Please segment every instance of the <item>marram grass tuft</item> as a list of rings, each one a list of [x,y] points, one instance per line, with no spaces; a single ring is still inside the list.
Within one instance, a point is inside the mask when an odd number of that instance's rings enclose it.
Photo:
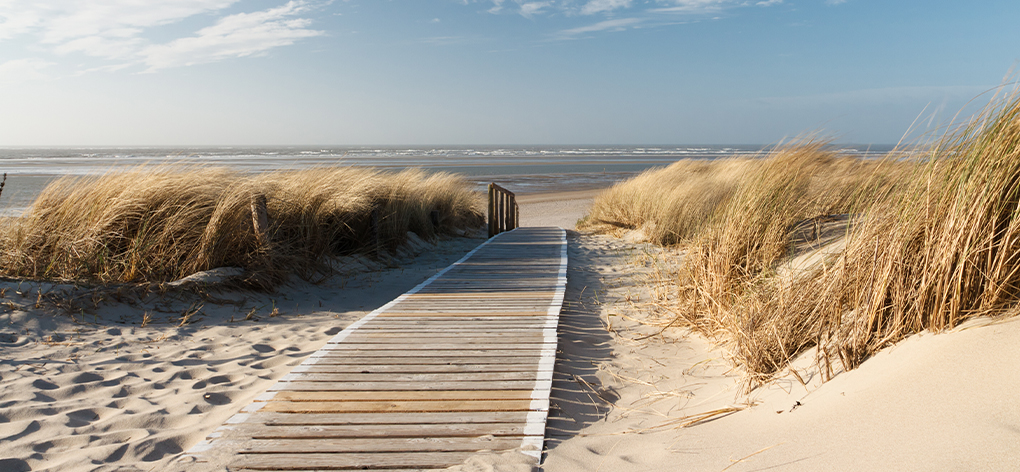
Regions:
[[[138,168],[96,177],[66,177],[49,184],[23,217],[5,219],[0,228],[0,273],[7,276],[100,282],[166,282],[215,267],[233,266],[245,268],[249,284],[268,289],[293,274],[310,279],[330,273],[329,257],[374,249],[373,209],[376,215],[378,237],[387,247],[401,243],[409,230],[426,238],[482,225],[480,197],[461,178],[445,173],[429,174],[417,169],[394,173],[362,168],[333,167],[251,174],[216,168],[155,166]],[[433,223],[432,212],[439,212],[438,226]]]

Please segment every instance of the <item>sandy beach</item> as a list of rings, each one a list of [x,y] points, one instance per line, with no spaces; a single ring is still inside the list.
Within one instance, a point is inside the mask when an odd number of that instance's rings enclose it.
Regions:
[[[679,329],[658,327],[646,282],[660,249],[646,243],[568,231],[569,270],[543,467],[548,472],[678,470],[706,471],[799,470],[1013,470],[1020,453],[1020,406],[1012,399],[1020,388],[1014,369],[1020,360],[1020,320],[976,319],[946,334],[913,336],[865,362],[861,367],[822,384],[808,354],[795,363],[798,376],[787,375],[748,394],[742,391],[741,377],[722,350],[700,336]],[[2,281],[0,293],[0,471],[166,470],[181,455],[344,327],[443,268],[481,242],[482,238],[453,238],[407,247],[387,262],[349,258],[346,270],[321,284],[292,283],[269,295],[225,290],[169,291],[164,295]],[[522,224],[570,227],[584,214],[597,190],[521,196]],[[513,458],[482,455],[461,466],[461,470],[521,470]]]

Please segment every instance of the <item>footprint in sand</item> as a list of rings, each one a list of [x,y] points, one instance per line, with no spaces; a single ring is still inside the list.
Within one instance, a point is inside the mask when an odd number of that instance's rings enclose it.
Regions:
[[[59,388],[59,386],[55,384],[41,379],[36,379],[38,380],[33,381],[32,386],[38,389],[43,390],[55,390]]]
[[[56,401],[54,398],[39,392],[34,392],[35,397],[31,400],[33,401],[45,403],[51,403]]]
[[[0,459],[0,470],[11,472],[23,472],[32,471],[31,466],[25,461],[21,459],[15,459]]]
[[[136,448],[141,451],[149,450],[141,459],[143,462],[152,462],[160,459],[167,455],[173,455],[184,451],[174,439],[167,439],[156,442],[146,442]]]
[[[102,376],[94,373],[88,372],[84,372],[72,378],[72,381],[77,384],[88,383],[105,380]]]
[[[266,353],[275,351],[276,349],[269,345],[263,344],[256,344],[252,346],[254,349],[260,353]]]
[[[233,381],[229,376],[225,375],[218,375],[205,380],[200,381],[193,384],[192,388],[197,390],[205,388],[210,384],[215,385],[233,382]]]
[[[334,327],[329,329],[325,332],[326,335],[333,336],[337,334],[343,329],[338,327]]]
[[[84,409],[66,413],[68,421],[65,425],[69,427],[74,428],[86,426],[99,419],[99,415],[94,409]]]

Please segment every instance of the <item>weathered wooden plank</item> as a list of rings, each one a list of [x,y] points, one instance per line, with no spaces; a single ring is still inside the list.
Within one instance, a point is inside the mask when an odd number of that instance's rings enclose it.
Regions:
[[[537,365],[541,357],[539,352],[525,355],[493,356],[470,355],[464,356],[436,356],[388,357],[384,356],[376,357],[366,357],[335,355],[324,355],[315,358],[316,362],[314,365],[362,365],[366,366],[387,365],[470,365],[499,364],[504,363],[508,365],[514,364],[531,363]]]
[[[437,330],[428,330],[384,331],[359,330],[346,337],[345,341],[353,343],[383,343],[406,342],[410,340],[426,340],[432,343],[445,343],[463,341],[473,342],[513,341],[543,342],[546,335],[541,329],[496,331],[492,330],[459,331],[435,329]]]
[[[253,439],[329,439],[352,438],[416,438],[439,437],[476,437],[485,435],[500,436],[523,436],[528,425],[521,423],[475,423],[471,424],[373,424],[326,426],[296,426],[284,425],[264,427],[251,435]]]
[[[340,391],[413,390],[425,391],[442,390],[479,390],[502,389],[529,389],[535,387],[536,381],[457,381],[441,382],[437,381],[425,383],[421,382],[348,382],[340,383],[281,381],[271,387],[267,391]]]
[[[507,424],[528,423],[529,412],[461,412],[457,413],[439,412],[392,414],[358,413],[302,414],[291,414],[260,412],[250,415],[250,424],[264,425],[273,427],[290,425],[295,426],[307,425],[318,426],[370,425],[415,424],[421,425],[450,424],[463,425],[474,424]]]
[[[340,356],[344,355],[366,357],[447,357],[481,356],[492,357],[519,357],[534,354],[540,354],[542,348],[516,349],[501,350],[497,349],[450,349],[422,350],[412,351],[396,349],[334,349],[325,346],[320,352],[326,355]]]
[[[461,343],[376,343],[330,342],[323,346],[320,350],[331,351],[391,351],[395,350],[404,351],[410,350],[425,351],[460,350],[485,350],[489,349],[496,350],[540,350],[544,347],[544,342],[540,341],[527,343],[521,342],[506,342],[502,343],[489,341],[474,342],[468,338]]]
[[[303,372],[287,374],[281,381],[294,382],[331,382],[335,383],[358,382],[405,382],[492,381],[537,380],[541,374],[535,371],[529,372],[479,372],[457,373],[329,373]]]
[[[533,411],[531,398],[526,400],[437,400],[433,401],[413,400],[371,401],[327,401],[323,402],[307,401],[270,401],[261,409],[267,412],[290,413],[392,413],[453,412],[490,411]]]
[[[411,438],[345,439],[341,441],[324,441],[300,439],[266,440],[256,440],[250,445],[239,452],[243,454],[255,453],[260,454],[343,453],[360,452],[383,453],[478,451],[500,451],[513,449],[521,445],[521,437],[484,437],[432,438]]]
[[[517,364],[465,364],[458,365],[436,364],[371,365],[357,364],[352,365],[321,363],[305,366],[291,372],[312,373],[360,373],[364,374],[373,373],[474,373],[497,372],[536,372],[540,370],[537,362]],[[544,370],[551,370],[550,366]]]
[[[290,401],[294,402],[307,401],[321,402],[326,401],[391,401],[404,400],[427,401],[456,400],[531,400],[532,390],[478,390],[474,391],[434,391],[430,392],[412,391],[403,391],[351,392],[278,392],[271,401]]]
[[[326,470],[353,470],[395,468],[408,468],[439,469],[459,464],[474,453],[467,451],[459,452],[427,452],[391,454],[358,453],[336,454],[243,454],[234,466],[243,470],[287,470],[298,471],[311,469]]]

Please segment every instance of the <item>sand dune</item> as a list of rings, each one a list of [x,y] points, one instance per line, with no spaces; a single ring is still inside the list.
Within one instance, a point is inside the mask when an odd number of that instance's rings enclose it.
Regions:
[[[1014,399],[1020,383],[1014,367],[1020,363],[1020,320],[976,319],[946,334],[921,333],[879,353],[856,370],[842,373],[822,384],[809,354],[795,364],[806,386],[790,374],[746,395],[741,391],[740,375],[727,360],[725,352],[696,334],[640,324],[655,321],[644,302],[651,300],[643,282],[657,248],[606,237],[575,234],[569,239],[571,263],[560,345],[562,352],[554,385],[544,469],[549,472],[679,470],[718,472],[764,470],[818,471],[899,470],[1016,470],[1016,458],[1020,456],[1020,407]]]
[[[915,335],[822,385],[808,355],[794,364],[807,386],[789,374],[747,395],[725,351],[697,335],[656,325],[646,281],[659,247],[625,240],[570,232],[568,291],[561,319],[560,342],[544,460],[547,472],[678,470],[706,471],[797,470],[1013,470],[1020,453],[1020,406],[1013,399],[1020,388],[1020,321],[975,320],[944,335]],[[0,471],[162,470],[350,322],[395,297],[459,257],[480,240],[456,239],[394,261],[400,268],[350,266],[351,273],[319,285],[293,284],[273,294],[214,292],[206,297],[183,293],[157,299],[107,291],[104,300],[92,300],[89,290],[3,281],[0,292]],[[582,215],[590,195],[522,197],[522,221],[529,223],[553,221],[568,227]],[[466,471],[521,470],[522,462],[505,455],[479,455],[457,469]],[[180,328],[181,315],[200,306],[202,313]],[[148,311],[152,324],[138,325]]]

